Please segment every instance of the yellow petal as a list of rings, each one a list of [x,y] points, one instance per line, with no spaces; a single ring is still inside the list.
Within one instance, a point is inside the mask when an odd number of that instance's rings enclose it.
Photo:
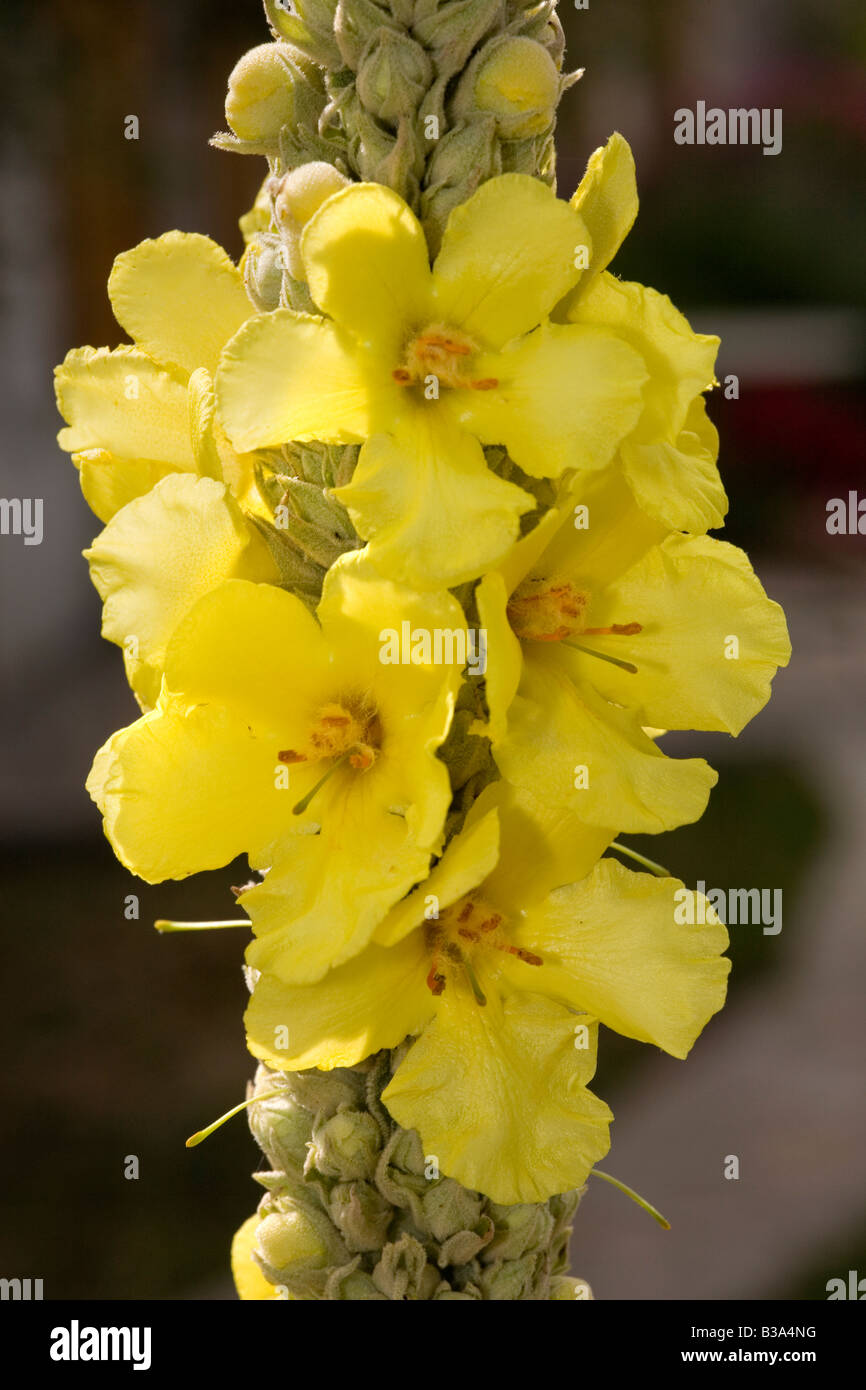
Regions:
[[[122,459],[169,464],[176,470],[196,471],[191,441],[185,373],[162,367],[134,347],[95,350],[87,347],[71,351],[54,373],[58,407],[70,426],[57,435],[60,447],[72,453],[99,448]]]
[[[590,246],[590,236],[581,217],[539,180],[523,174],[509,173],[486,181],[467,201],[452,211],[433,270],[434,293],[440,319],[452,327],[461,329],[482,346],[497,348],[536,327],[579,278],[580,272],[575,263],[579,247]]]
[[[642,357],[617,334],[590,326],[547,324],[501,353],[478,358],[474,367],[480,378],[495,378],[498,387],[487,390],[463,390],[454,393],[454,407],[459,421],[485,444],[504,444],[515,462],[526,472],[536,477],[558,477],[566,467],[584,470],[599,469],[611,460],[620,441],[634,429],[643,408],[642,388],[648,376]]]
[[[276,587],[235,579],[219,586],[204,596],[176,629],[167,651],[165,665],[167,688],[189,702],[220,706],[264,729],[289,739],[294,725],[297,738],[305,738],[311,709],[333,697],[328,690],[329,653],[319,625],[298,597]],[[290,741],[278,745],[276,750],[298,746]]]
[[[655,833],[695,821],[702,815],[717,774],[701,759],[668,759],[643,732],[634,714],[605,702],[587,682],[575,683],[568,652],[526,656],[520,690],[510,709],[507,735],[493,750],[504,777],[551,803],[562,806],[588,824],[638,833]]]
[[[404,816],[390,813],[388,795],[395,770],[381,759],[368,773],[339,771],[318,794],[313,804],[319,820],[319,833],[290,833],[267,851],[268,860],[255,862],[274,862],[263,882],[240,897],[239,904],[251,919],[256,937],[247,950],[247,963],[289,984],[312,984],[365,948],[389,909],[427,873],[431,850],[418,845],[409,833]],[[432,790],[440,793],[440,826],[444,821],[449,798],[446,781]],[[288,804],[294,803],[296,793],[288,792]],[[416,796],[425,789],[415,786]]]
[[[241,452],[294,440],[320,440],[333,443],[358,443],[387,424],[402,404],[399,390],[390,377],[390,364],[364,354],[344,331],[327,321],[284,308],[253,317],[226,346],[216,380],[217,415],[234,448]]]
[[[585,174],[571,201],[571,206],[582,215],[592,239],[592,255],[589,268],[592,275],[598,274],[609,264],[633,225],[638,211],[638,200],[634,160],[628,142],[616,131],[604,146],[597,148],[590,157]]]
[[[108,291],[116,319],[141,350],[158,361],[176,364],[190,373],[202,366],[214,374],[222,348],[254,310],[246,295],[239,270],[222,248],[205,236],[172,231],[154,240],[147,240],[117,257],[109,279]]]
[[[370,543],[370,556],[378,567],[398,581],[422,590],[448,588],[469,580],[499,561],[517,536],[519,515],[533,507],[533,500],[525,491],[497,477],[487,467],[480,445],[468,435],[453,427],[442,413],[421,408],[406,418],[397,434],[377,434],[363,447],[351,484],[335,490],[335,495],[348,509],[358,532]]]
[[[638,504],[644,511],[672,528],[697,534],[722,526],[728,507],[728,500],[716,464],[718,453],[718,434],[708,417],[703,397],[699,396],[692,402],[683,428],[674,443],[662,439],[647,444],[630,438],[623,442],[620,458],[623,474]]]
[[[521,646],[510,625],[507,614],[508,591],[502,574],[494,571],[484,576],[476,591],[476,597],[480,626],[487,634],[487,663],[485,693],[488,710],[487,734],[496,742],[505,735],[507,713],[518,690],[522,666]]]
[[[120,459],[103,449],[89,449],[72,455],[72,460],[78,470],[82,492],[90,508],[101,521],[108,522],[123,506],[150,491],[160,479],[175,471],[173,465],[149,460]]]
[[[546,1201],[553,1194],[581,1186],[592,1167],[608,1150],[611,1111],[585,1087],[595,1069],[595,1028],[590,1049],[575,1048],[574,1017],[552,1001],[526,994],[511,994],[501,1002],[492,994],[484,1008],[477,1005],[468,990],[450,982],[441,998],[436,1019],[415,1042],[382,1096],[387,1108],[401,1126],[419,1130],[425,1153],[436,1156],[442,1173],[505,1204]]]
[[[719,730],[735,734],[766,704],[777,667],[786,665],[791,651],[783,610],[767,597],[743,551],[709,537],[672,535],[655,547],[601,594],[592,609],[592,624],[605,627],[613,622],[641,621],[643,631],[628,640],[630,658],[639,668],[634,677],[607,663],[574,653],[575,666],[606,698],[630,707],[642,723],[673,729]],[[587,644],[614,655],[620,652],[623,638],[594,636]]]
[[[417,888],[393,908],[377,929],[374,939],[383,946],[391,946],[428,920],[435,920],[443,911],[479,885],[495,868],[499,850],[499,830],[498,815],[496,809],[478,816],[451,840],[441,859]]]
[[[248,1047],[252,1054],[274,1068],[289,1071],[316,1068],[352,1067],[380,1049],[397,1047],[408,1035],[419,1033],[434,1012],[434,998],[424,982],[429,967],[422,932],[415,932],[390,950],[373,944],[359,955],[327,973],[318,983],[293,987],[265,972],[258,980],[245,1016]]]
[[[596,1016],[601,1022],[627,1036],[657,1045],[677,1057],[684,1058],[707,1021],[724,1003],[730,961],[721,955],[728,945],[728,933],[708,904],[706,925],[678,925],[675,915],[683,886],[678,880],[631,872],[613,860],[604,859],[585,880],[562,888],[528,912],[515,939],[541,954],[546,968],[560,969],[569,981],[563,1002]]]
[[[645,514],[637,505],[618,468],[613,466],[600,473],[575,478],[567,492],[559,512],[561,523],[553,532],[530,572],[532,577],[558,576],[571,580],[577,587],[594,595],[622,574],[668,534],[670,526]]]
[[[150,883],[220,867],[245,850],[258,854],[292,818],[288,793],[275,787],[276,751],[273,738],[253,732],[244,719],[210,705],[191,706],[170,698],[135,723],[115,734],[97,755],[86,786],[104,816],[105,832],[121,864]]]
[[[394,767],[428,776],[444,791],[447,781],[437,751],[448,735],[465,662],[460,656],[466,639],[466,619],[458,601],[444,590],[421,593],[395,583],[375,570],[366,553],[354,552],[341,557],[328,572],[317,612],[326,638],[334,653],[333,665],[347,689],[361,690],[377,709],[382,732],[382,753]],[[399,778],[392,789],[393,809],[401,808],[407,827],[419,845],[430,846],[440,837],[443,810],[438,793],[426,805],[399,788]],[[430,638],[428,654],[423,649],[424,637]],[[385,659],[400,654],[400,662]],[[403,638],[411,637],[407,651]]]
[[[153,490],[122,508],[85,553],[94,583],[104,603],[102,635],[122,647],[131,686],[146,706],[153,706],[158,698],[168,642],[177,626],[196,601],[225,579],[238,578],[276,583],[276,568],[259,536],[248,523],[222,483],[188,474],[174,473],[161,480]]]
[[[715,361],[719,345],[719,337],[695,333],[667,296],[637,283],[621,281],[608,272],[597,278],[579,300],[570,318],[576,322],[615,330],[641,354],[649,370],[644,409],[637,437],[642,443],[664,437],[674,441],[685,424],[688,409],[695,397],[713,384]]]
[[[592,868],[614,837],[614,831],[585,824],[574,814],[549,800],[540,787],[538,796],[502,778],[488,786],[475,801],[466,819],[465,835],[473,829],[476,817],[489,817],[492,808],[496,808],[500,828],[498,861],[483,883],[482,896],[501,910],[508,921],[557,887],[584,877]],[[526,988],[534,988],[530,980]]]
[[[393,357],[395,366],[407,332],[429,316],[431,281],[426,242],[420,223],[400,195],[377,183],[352,184],[329,198],[306,225],[301,242],[301,253],[311,296],[318,307],[358,339]]]

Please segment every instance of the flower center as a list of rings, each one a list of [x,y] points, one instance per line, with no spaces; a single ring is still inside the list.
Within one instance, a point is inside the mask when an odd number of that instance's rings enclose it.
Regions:
[[[488,949],[513,955],[528,965],[542,965],[541,957],[508,941],[503,931],[503,916],[481,898],[470,894],[444,910],[438,920],[425,923],[425,939],[431,962],[426,982],[433,995],[441,995],[446,987],[449,971],[462,970],[468,979],[477,1003],[482,1006],[487,1003],[474,969],[476,958]]]
[[[512,629],[520,640],[555,642],[583,632],[586,613],[590,599],[589,593],[579,590],[570,581],[545,578],[531,578],[523,581],[510,597],[507,607],[507,613]]]
[[[456,388],[469,388],[479,390],[493,389],[499,384],[496,378],[473,379],[472,361],[478,350],[477,345],[465,334],[441,324],[431,324],[408,342],[405,349],[403,361],[392,373],[393,379],[400,385],[429,385],[431,377],[440,385]]]
[[[300,749],[281,749],[276,756],[284,764],[324,762],[329,764],[323,775],[293,808],[293,813],[299,815],[306,811],[318,791],[340,766],[346,763],[359,771],[367,771],[373,766],[381,748],[382,731],[377,711],[363,701],[330,702],[320,708],[312,721],[306,742]]]
[[[576,636],[633,636],[642,632],[642,623],[636,622],[589,628],[585,623],[591,597],[590,593],[579,589],[568,580],[544,577],[526,579],[512,594],[507,605],[507,615],[513,631],[521,641],[562,642],[588,655],[595,656],[631,673],[637,673],[637,667],[610,654],[599,652],[573,640]]]

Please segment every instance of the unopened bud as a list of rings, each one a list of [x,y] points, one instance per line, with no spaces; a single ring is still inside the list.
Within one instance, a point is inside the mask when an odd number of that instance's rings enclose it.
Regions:
[[[279,183],[274,202],[275,211],[285,252],[285,265],[294,280],[305,280],[302,258],[300,254],[300,237],[305,225],[329,197],[351,182],[332,165],[322,161],[311,161],[288,172]]]
[[[477,108],[491,113],[496,117],[499,134],[506,139],[524,139],[543,132],[552,123],[561,89],[561,79],[551,56],[542,45],[525,36],[509,36],[491,46],[490,55],[480,64],[475,76],[474,95]]]
[[[301,228],[310,220],[326,199],[347,185],[350,181],[332,165],[322,161],[314,161],[302,165],[290,171],[281,180],[275,201],[276,212],[281,222],[291,220]]]
[[[416,109],[432,80],[432,65],[426,51],[408,35],[385,29],[375,34],[368,43],[361,59],[357,77],[357,92],[366,109],[379,119],[391,125],[396,125],[399,117],[409,114]]]
[[[274,1167],[288,1174],[300,1177],[311,1135],[311,1118],[308,1112],[297,1105],[287,1090],[285,1096],[272,1096],[248,1107],[248,1113],[250,1130]],[[275,1074],[260,1066],[257,1074],[254,1089],[255,1094],[264,1095],[278,1088]]]
[[[266,43],[251,49],[238,62],[230,74],[225,109],[227,122],[239,139],[258,143],[275,142],[283,125],[293,122],[295,109],[294,84],[296,79],[293,69],[296,56],[288,45],[280,43]]]
[[[241,267],[248,296],[257,310],[268,311],[278,308],[282,283],[282,255],[279,240],[274,236],[257,232],[249,243],[241,261]]]
[[[298,1264],[319,1269],[327,1263],[328,1251],[315,1228],[305,1215],[297,1208],[289,1211],[266,1216],[257,1229],[256,1244],[264,1261],[274,1269],[286,1269]]]
[[[347,1181],[372,1178],[381,1147],[381,1132],[370,1112],[343,1110],[315,1130],[309,1153],[307,1169],[314,1168],[321,1174]]]

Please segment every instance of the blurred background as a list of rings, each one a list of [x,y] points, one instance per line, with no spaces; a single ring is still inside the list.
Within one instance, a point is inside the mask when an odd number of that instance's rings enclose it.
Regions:
[[[828,1279],[866,1270],[863,1095],[866,861],[866,537],[827,534],[827,501],[866,487],[864,193],[866,11],[854,0],[594,0],[582,11],[562,0],[568,64],[587,73],[562,103],[558,191],[570,196],[591,151],[619,128],[636,154],[642,212],[613,269],[669,293],[698,329],[723,334],[719,374],[738,376],[739,398],[711,397],[732,513],[724,538],[746,547],[769,593],[787,608],[795,654],[768,707],[736,741],[720,735],[677,736],[666,748],[704,754],[721,774],[704,820],[665,837],[630,841],[691,884],[783,889],[782,932],[733,926],[730,1003],[705,1031],[686,1065],[603,1031],[596,1089],[614,1108],[613,1150],[603,1166],[659,1206],[674,1227],[666,1233],[616,1191],[592,1179],[575,1228],[575,1268],[603,1298],[825,1299]],[[99,640],[99,603],[80,553],[100,528],[81,498],[74,466],[58,449],[50,370],[71,346],[120,342],[104,288],[116,253],[173,227],[210,234],[237,257],[242,247],[236,219],[252,201],[265,165],[208,149],[207,138],[223,125],[224,81],[241,52],[268,37],[257,0],[55,0],[49,8],[7,0],[0,13],[0,88],[7,99],[0,134],[0,390],[3,406],[0,494],[45,499],[42,545],[0,535],[2,648],[1,883],[5,972],[0,1276],[43,1278],[45,1298],[231,1298],[228,1241],[257,1202],[257,1150],[239,1118],[191,1152],[183,1139],[241,1098],[250,1067],[242,1036],[241,934],[157,937],[153,919],[231,915],[228,885],[245,881],[245,867],[148,888],[115,863],[83,784],[94,751],[112,731],[136,717],[117,649]],[[675,144],[674,110],[706,105],[783,109],[783,150]],[[127,115],[139,116],[140,139],[123,138]],[[139,920],[123,915],[130,893],[139,897]],[[131,1154],[139,1159],[138,1180],[123,1177]]]

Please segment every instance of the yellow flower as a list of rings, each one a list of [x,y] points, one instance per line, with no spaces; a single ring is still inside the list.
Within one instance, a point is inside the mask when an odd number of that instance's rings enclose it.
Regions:
[[[328,198],[303,229],[299,251],[311,295],[322,318],[281,308],[249,321],[226,348],[217,377],[218,414],[229,437],[240,451],[297,439],[364,444],[352,482],[336,491],[382,571],[418,588],[449,587],[479,575],[502,557],[517,534],[519,515],[534,505],[528,493],[488,471],[482,445],[505,445],[514,463],[532,477],[556,478],[566,469],[603,468],[639,418],[646,372],[641,356],[613,331],[588,325],[550,324],[547,315],[577,282],[589,235],[581,217],[537,179],[509,173],[490,180],[452,214],[432,272],[422,227],[398,194],[377,184],[355,184]]]
[[[83,554],[89,560],[91,577],[103,601],[102,636],[122,647],[128,680],[143,710],[152,709],[159,695],[167,647],[174,630],[196,601],[224,580],[237,578],[257,582],[277,582],[278,572],[265,543],[222,482],[192,474],[174,472],[161,479],[149,492],[126,503]]]
[[[116,258],[109,281],[109,294],[116,319],[136,344],[113,349],[84,347],[70,352],[55,374],[58,406],[68,425],[57,437],[62,448],[72,453],[87,503],[102,521],[109,521],[124,504],[148,492],[162,478],[173,471],[200,474],[227,482],[238,501],[247,501],[252,484],[251,460],[237,456],[214,421],[212,379],[222,347],[253,312],[237,268],[221,248],[205,236],[175,232],[144,242]]]
[[[767,598],[742,550],[710,538],[671,532],[639,511],[621,480],[609,474],[581,490],[578,514],[567,504],[551,512],[514,550],[503,567],[482,579],[477,596],[480,623],[487,631],[488,652],[486,693],[495,758],[504,776],[592,823],[650,834],[698,819],[717,776],[702,759],[674,760],[663,755],[645,729],[703,729],[737,733],[767,701],[775,668],[788,662],[790,646],[782,610]]]
[[[593,865],[612,834],[579,826],[575,818],[547,808],[499,782],[486,789],[427,880],[387,915],[367,949],[311,986],[290,989],[268,972],[258,980],[245,1018],[252,1053],[283,1071],[353,1065],[378,1048],[395,1047],[407,1035],[418,1035],[382,1096],[398,1124],[419,1130],[425,1152],[436,1157],[442,1172],[502,1203],[535,1202],[581,1184],[608,1147],[609,1109],[586,1088],[594,1072],[597,1021],[683,1058],[708,1018],[722,1006],[729,962],[721,957],[728,935],[710,908],[704,927],[680,927],[675,920],[677,881],[632,873],[609,859]]]
[[[718,435],[707,415],[702,393],[715,383],[714,367],[719,338],[693,332],[685,318],[665,295],[639,284],[622,281],[605,270],[636,219],[638,204],[633,155],[623,136],[616,134],[589,159],[586,173],[571,202],[584,219],[591,235],[593,251],[587,272],[554,315],[565,322],[612,329],[641,354],[649,371],[640,418],[620,446],[617,462],[642,510],[673,528],[699,533],[722,525],[728,503],[717,468]]]
[[[176,630],[166,651],[163,689],[155,709],[112,737],[96,757],[87,786],[104,815],[106,832],[121,863],[151,883],[221,866],[243,851],[266,878],[241,898],[260,939],[251,947],[250,960],[299,980],[313,979],[363,946],[388,908],[422,878],[439,843],[451,795],[447,770],[435,753],[447,734],[461,675],[455,664],[383,665],[381,633],[390,629],[459,629],[465,619],[451,596],[407,593],[372,573],[357,554],[338,560],[327,576],[317,622],[299,599],[274,586],[232,579],[199,600]]]

